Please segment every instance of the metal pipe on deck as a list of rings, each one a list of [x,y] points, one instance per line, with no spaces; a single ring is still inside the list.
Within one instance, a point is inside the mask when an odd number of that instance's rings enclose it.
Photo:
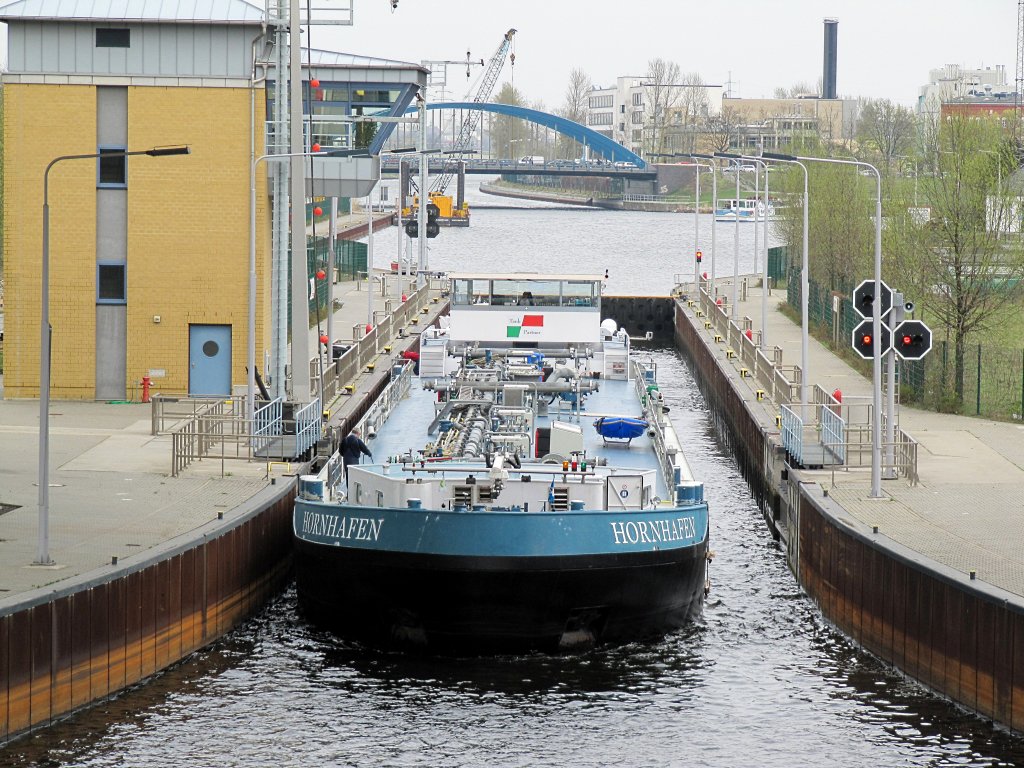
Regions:
[[[502,391],[510,382],[502,381],[468,382],[451,382],[444,380],[425,380],[422,384],[424,389],[450,392],[459,390],[465,387],[481,391]],[[598,391],[599,383],[595,380],[588,382],[511,382],[512,384],[526,385],[536,392],[549,393],[565,392],[569,391],[592,392]]]

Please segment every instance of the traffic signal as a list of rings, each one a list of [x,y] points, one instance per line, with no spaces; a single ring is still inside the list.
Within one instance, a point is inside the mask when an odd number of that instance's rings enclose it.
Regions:
[[[433,238],[438,236],[440,231],[440,226],[438,220],[440,214],[440,210],[438,206],[432,203],[427,205],[427,214],[426,237]],[[405,233],[411,238],[417,238],[419,233],[418,220],[418,215],[415,215],[404,223],[404,227]]]
[[[702,261],[702,253],[699,249],[696,252],[696,263],[700,264]]]
[[[881,324],[880,333],[880,343],[875,342],[873,326],[873,320],[865,320],[854,329],[852,335],[852,349],[865,359],[873,359],[876,353],[883,356],[890,348],[891,344],[890,330],[885,324]]]
[[[854,291],[853,300],[854,309],[862,317],[870,320],[873,316],[873,309],[875,301],[875,280],[865,280],[860,283]],[[881,286],[881,317],[884,318],[891,308],[893,301],[893,293],[891,288],[882,281]]]
[[[438,218],[440,214],[440,208],[436,205],[431,203],[427,205],[427,227],[426,234],[428,238],[432,238],[437,237],[440,231],[440,226],[438,222]]]
[[[932,335],[930,330],[922,321],[908,320],[899,324],[894,330],[894,348],[901,358],[905,360],[917,360],[922,358],[930,351],[932,343]]]

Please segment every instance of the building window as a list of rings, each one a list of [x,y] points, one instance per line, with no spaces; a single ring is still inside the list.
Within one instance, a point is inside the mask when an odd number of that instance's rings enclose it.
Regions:
[[[130,29],[124,28],[96,28],[96,48],[130,48]]]
[[[122,263],[98,263],[97,268],[97,304],[123,304],[127,303],[126,286],[126,265]]]
[[[127,174],[126,170],[127,158],[125,154],[126,147],[100,146],[99,150],[97,186],[105,188],[125,188],[127,184]]]
[[[643,106],[643,93],[633,93],[632,96],[632,106]]]

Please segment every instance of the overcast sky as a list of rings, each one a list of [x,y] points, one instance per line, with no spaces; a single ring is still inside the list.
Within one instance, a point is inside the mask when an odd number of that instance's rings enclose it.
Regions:
[[[475,58],[490,59],[508,28],[516,28],[514,82],[530,101],[541,100],[551,109],[562,104],[570,71],[576,66],[585,70],[596,85],[610,86],[618,75],[644,75],[649,60],[658,56],[678,63],[683,72],[698,72],[707,83],[726,85],[731,76],[734,95],[751,98],[771,95],[775,87],[790,87],[801,81],[815,86],[823,70],[823,18],[838,18],[837,94],[885,98],[913,106],[930,69],[957,63],[970,68],[1005,65],[1011,91],[1015,76],[1017,3],[1010,0],[775,0],[716,2],[685,0],[576,0],[401,0],[393,13],[388,0],[354,0],[355,23],[353,27],[312,29],[312,46],[408,61],[464,59],[467,47]],[[448,77],[460,97],[466,94],[465,68],[450,67]],[[507,62],[498,85],[513,76]]]

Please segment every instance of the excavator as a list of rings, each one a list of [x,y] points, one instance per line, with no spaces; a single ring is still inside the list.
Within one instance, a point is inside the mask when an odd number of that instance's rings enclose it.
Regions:
[[[451,195],[446,194],[447,187],[458,172],[459,165],[468,155],[471,142],[476,133],[481,117],[480,109],[468,109],[451,152],[446,155],[442,171],[434,180],[428,192],[428,202],[438,207],[438,222],[451,226],[469,226],[469,205],[463,201],[458,207]],[[511,45],[513,37],[517,30],[513,28],[508,30],[496,51],[489,61],[483,74],[478,88],[472,100],[473,104],[483,103],[487,101],[496,83]],[[419,202],[417,195],[408,209],[403,210],[403,217],[415,217]],[[511,61],[514,65],[514,53]]]

